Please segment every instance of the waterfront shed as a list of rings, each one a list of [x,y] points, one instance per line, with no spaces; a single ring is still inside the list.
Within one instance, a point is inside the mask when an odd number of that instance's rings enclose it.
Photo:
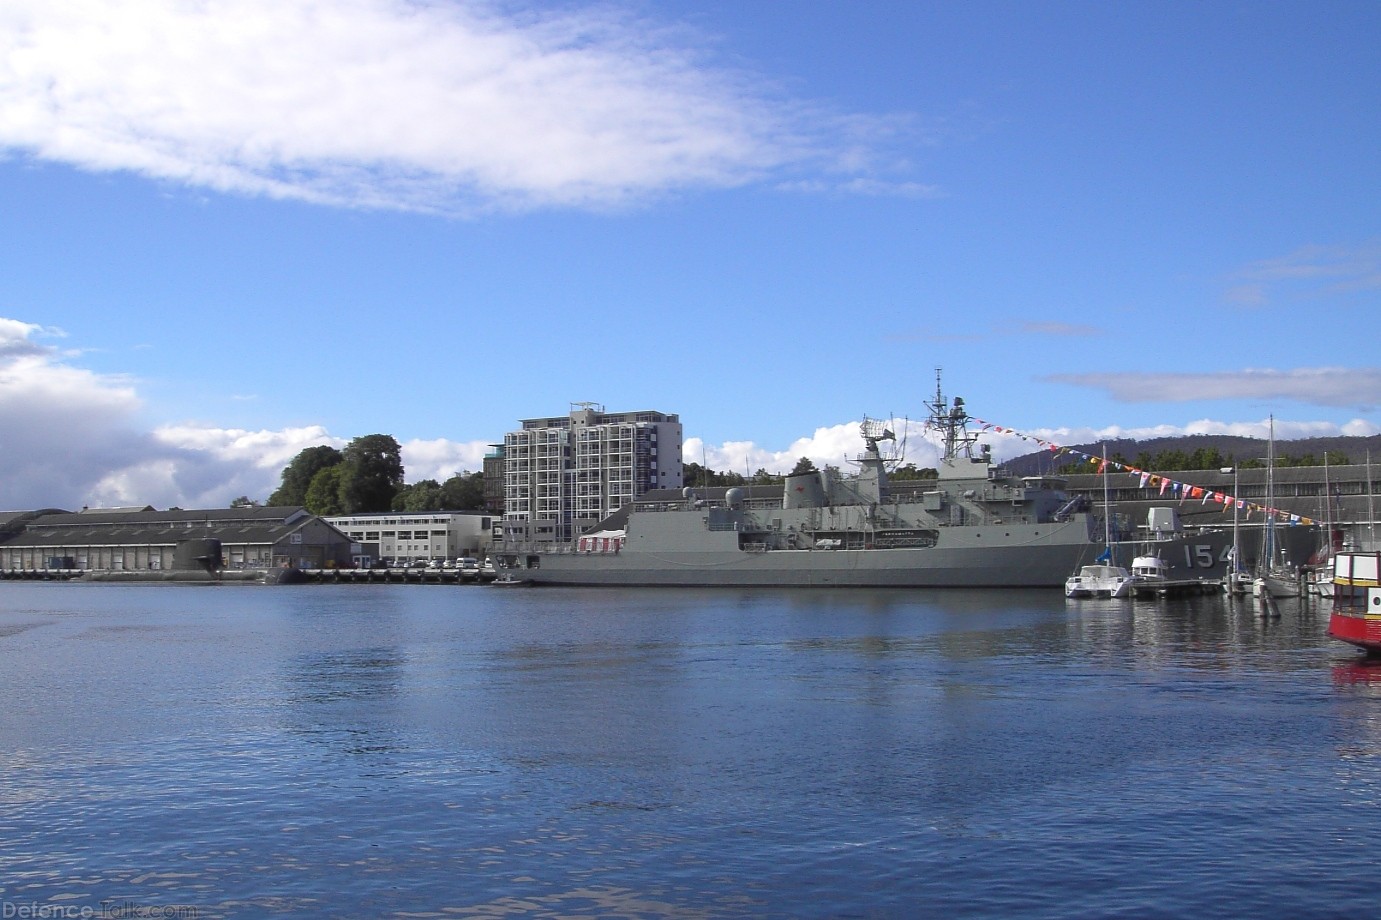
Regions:
[[[155,511],[142,509],[89,509],[79,513],[57,512],[32,514],[21,529],[0,542],[0,570],[71,569],[95,571],[170,570],[180,565],[204,564],[210,545],[220,550],[220,568],[317,568],[350,565],[353,547],[350,538],[330,524],[299,507],[248,507],[228,509]],[[197,548],[195,553],[187,552],[188,545]]]

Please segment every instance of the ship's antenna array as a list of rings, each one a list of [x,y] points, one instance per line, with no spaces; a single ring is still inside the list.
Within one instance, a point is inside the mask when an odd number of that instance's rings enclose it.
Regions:
[[[968,416],[962,398],[955,397],[952,408],[943,395],[941,387],[941,368],[936,367],[936,390],[934,400],[926,404],[931,412],[925,427],[936,429],[943,441],[942,460],[953,461],[961,455],[973,460],[973,448],[978,439],[978,435],[971,435],[967,429]]]

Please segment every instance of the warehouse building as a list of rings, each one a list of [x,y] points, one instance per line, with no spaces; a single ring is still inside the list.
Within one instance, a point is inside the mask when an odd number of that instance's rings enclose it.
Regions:
[[[125,509],[93,509],[75,513],[53,511],[0,514],[0,570],[70,569],[96,571],[151,571],[204,568],[321,568],[352,565],[361,548],[330,524],[299,507],[252,507],[190,511],[156,511],[148,507]]]

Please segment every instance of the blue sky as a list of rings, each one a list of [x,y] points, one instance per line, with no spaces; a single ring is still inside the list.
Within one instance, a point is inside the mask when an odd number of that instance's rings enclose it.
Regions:
[[[164,0],[10,0],[0,12],[0,414],[8,461],[0,508],[144,503],[214,508],[241,494],[264,498],[297,450],[382,431],[401,441],[409,480],[477,469],[486,446],[526,417],[562,414],[578,401],[680,414],[691,458],[725,469],[789,468],[801,455],[832,463],[855,451],[862,416],[920,420],[941,366],[947,395],[962,395],[974,416],[1058,442],[1207,431],[1260,434],[1274,415],[1278,436],[1378,433],[1381,373],[1371,345],[1381,293],[1381,70],[1375,51],[1378,3],[465,3],[452,0],[250,0],[190,4]],[[1030,444],[996,436],[998,456],[1026,452]],[[908,460],[933,458],[915,425]]]

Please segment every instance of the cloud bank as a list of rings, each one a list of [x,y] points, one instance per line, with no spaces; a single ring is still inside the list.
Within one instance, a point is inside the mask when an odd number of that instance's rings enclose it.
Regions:
[[[262,501],[279,483],[282,469],[303,448],[326,444],[342,448],[349,440],[318,425],[272,430],[232,429],[192,423],[162,425],[150,431],[140,429],[143,404],[133,378],[95,373],[75,365],[76,353],[59,349],[53,342],[64,337],[61,331],[0,316],[0,431],[4,432],[6,475],[0,478],[0,511],[139,505],[192,508],[222,508],[241,495]],[[822,427],[778,450],[745,440],[712,445],[692,436],[684,442],[684,459],[724,472],[788,471],[804,456],[820,467],[831,465],[846,469],[863,448],[857,420]],[[480,471],[489,440],[457,441],[440,438],[411,440],[400,444],[407,481],[444,480],[457,473]],[[1074,444],[1114,438],[1145,438],[1216,433],[1265,438],[1269,421],[1224,422],[1205,419],[1178,426],[1037,429],[1022,433],[1057,443]],[[894,421],[897,442],[883,442],[884,450],[920,467],[935,465],[939,446],[921,421]],[[1365,436],[1381,433],[1381,426],[1359,418],[1343,424],[1275,419],[1276,436],[1281,439],[1339,435]],[[1037,450],[1031,442],[1010,434],[989,431],[981,434],[1000,460]]]
[[[704,37],[604,5],[591,8],[537,5],[517,16],[510,5],[458,0],[12,0],[0,7],[0,146],[95,171],[127,171],[197,187],[335,205],[460,213],[541,207],[609,207],[681,189],[736,186],[802,168],[836,175],[829,188],[859,194],[932,195],[931,187],[855,175],[873,143],[899,127],[897,119],[834,115],[815,105],[774,95],[762,77],[713,62]]]
[[[1255,262],[1240,269],[1229,280],[1230,286],[1225,292],[1225,300],[1241,307],[1263,307],[1284,298],[1310,300],[1371,290],[1381,289],[1381,240],[1372,239],[1357,245],[1305,246],[1283,256]]]
[[[1106,391],[1111,398],[1124,402],[1187,402],[1226,399],[1286,399],[1307,404],[1334,407],[1356,407],[1369,411],[1381,404],[1381,368],[1320,367],[1285,370],[1263,369],[1193,374],[1114,373],[1064,374],[1050,375],[1042,379]]]
[[[0,431],[4,432],[6,475],[0,478],[0,510],[126,506],[150,504],[156,507],[221,508],[242,494],[261,501],[279,484],[281,471],[301,449],[324,444],[343,447],[349,439],[334,436],[321,426],[255,431],[194,424],[163,425],[151,431],[139,430],[142,401],[131,378],[97,374],[73,365],[70,356],[46,341],[63,336],[59,331],[0,317]],[[439,441],[410,441],[400,445],[409,480],[447,477],[462,469],[478,470],[489,444]]]

